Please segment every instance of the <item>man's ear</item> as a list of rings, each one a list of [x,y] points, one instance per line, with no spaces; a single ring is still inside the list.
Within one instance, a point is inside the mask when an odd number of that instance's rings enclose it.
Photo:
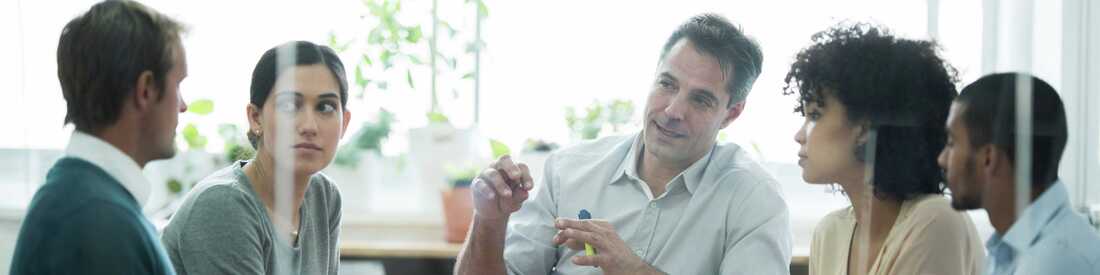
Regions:
[[[134,85],[133,101],[134,107],[138,110],[143,111],[151,108],[152,104],[155,103],[160,93],[157,88],[153,74],[151,71],[146,70],[139,75]]]
[[[735,103],[726,110],[726,114],[722,121],[720,129],[724,129],[733,121],[740,116],[743,111],[745,107],[746,100],[742,100],[741,102]]]
[[[1014,179],[1015,177],[1015,159],[1011,156],[1006,151],[999,148],[994,148],[994,171],[1000,175],[1010,177]]]
[[[993,178],[1000,168],[997,166],[1003,165],[998,158],[999,152],[993,144],[986,144],[975,150],[974,160],[976,165],[977,172],[985,178]]]

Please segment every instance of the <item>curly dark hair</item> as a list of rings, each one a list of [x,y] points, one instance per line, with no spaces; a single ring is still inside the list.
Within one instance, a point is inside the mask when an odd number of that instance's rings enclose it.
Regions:
[[[825,96],[834,96],[847,110],[847,118],[850,122],[865,126],[875,134],[873,192],[877,198],[904,201],[925,194],[942,194],[945,188],[943,172],[937,164],[937,158],[946,141],[945,125],[951,102],[956,96],[957,71],[938,54],[938,45],[932,41],[898,38],[885,28],[865,23],[851,23],[843,22],[812,36],[812,44],[798,53],[785,79],[784,95],[799,94],[795,112],[803,115],[807,104],[825,105]],[[865,144],[859,144],[853,153],[859,161],[864,162]]]

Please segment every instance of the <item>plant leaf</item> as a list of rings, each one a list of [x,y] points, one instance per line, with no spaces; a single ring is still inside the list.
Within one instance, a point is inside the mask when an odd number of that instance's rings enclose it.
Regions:
[[[363,54],[362,57],[361,62],[369,66],[373,66],[373,61],[368,54]]]
[[[183,137],[187,144],[190,149],[204,149],[208,139],[199,132],[195,124],[191,123],[186,126],[183,130]]]
[[[511,152],[510,148],[505,144],[495,139],[490,139],[490,146],[492,151],[493,159],[499,159],[501,156],[510,154]]]
[[[214,107],[213,101],[208,99],[197,100],[192,102],[188,107],[188,111],[194,114],[201,115],[206,115],[212,112]]]
[[[447,116],[439,112],[430,112],[426,115],[428,115],[428,119],[430,123],[449,123],[449,120]]]
[[[406,56],[410,62],[416,65],[422,65],[424,64],[422,60],[418,57],[414,55],[410,54],[408,55],[406,55]]]
[[[364,88],[368,85],[369,85],[370,81],[364,76],[362,71],[362,67],[358,66],[356,66],[355,71],[355,82],[357,87]]]
[[[417,26],[410,27],[406,29],[408,33],[406,37],[406,41],[410,43],[417,43],[423,35],[422,30],[420,25],[415,25]]]
[[[479,15],[483,18],[485,18],[489,16],[489,12],[488,8],[484,2],[485,1],[479,0],[477,1],[478,7],[478,11]]]
[[[385,69],[390,69],[393,65],[392,60],[393,52],[387,49],[388,50],[383,50],[383,51],[380,55],[380,59],[383,63]]]
[[[167,180],[166,184],[168,191],[172,193],[173,194],[179,194],[182,190],[182,185],[180,181],[174,178]]]

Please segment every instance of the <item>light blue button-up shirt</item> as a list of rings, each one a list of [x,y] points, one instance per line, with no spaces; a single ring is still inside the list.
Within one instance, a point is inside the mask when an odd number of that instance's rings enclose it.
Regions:
[[[543,176],[532,197],[510,219],[506,240],[504,257],[509,274],[603,274],[598,268],[574,265],[570,259],[580,253],[563,246],[555,247],[551,240],[557,232],[552,223],[559,217],[576,218],[581,208],[590,211],[594,219],[607,219],[635,254],[651,265],[669,274],[788,274],[791,251],[791,237],[787,207],[778,190],[777,182],[741,148],[735,145],[717,145],[707,154],[669,182],[665,193],[655,197],[638,175],[636,165],[643,146],[638,135],[620,137],[610,137],[564,149],[552,155],[546,162]]]
[[[986,274],[1001,275],[1018,274],[1022,275],[1039,274],[1079,275],[1100,274],[1100,237],[1085,219],[1072,210],[1064,184],[1056,181],[1030,205],[1003,236],[996,233],[988,240],[986,246],[988,252]]]

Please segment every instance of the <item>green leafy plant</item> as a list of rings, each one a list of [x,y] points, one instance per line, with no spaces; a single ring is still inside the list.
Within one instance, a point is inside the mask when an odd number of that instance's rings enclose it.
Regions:
[[[365,43],[365,47],[356,48],[360,51],[354,70],[354,83],[359,89],[357,96],[361,98],[368,87],[373,87],[380,90],[387,90],[393,80],[367,77],[372,72],[383,72],[391,70],[404,70],[404,80],[411,88],[415,88],[413,69],[424,64],[423,60],[418,53],[418,49],[423,47],[423,31],[421,25],[403,21],[399,19],[402,9],[401,0],[365,0],[364,4],[368,10],[369,16],[363,16],[372,26],[364,38],[342,41],[334,32],[330,32],[328,44],[337,51],[342,53],[348,51],[356,42]]]
[[[177,194],[181,193],[183,188],[182,184],[178,179],[172,178],[166,181],[167,190],[173,194]]]
[[[182,131],[181,135],[190,150],[200,150],[205,149],[205,147],[208,142],[208,138],[200,132],[196,123],[192,122],[186,124]],[[206,99],[200,99],[188,104],[188,112],[198,116],[205,116],[214,111],[214,104],[212,100]]]
[[[464,53],[457,54],[444,53],[437,48],[439,38],[455,40],[460,31],[447,21],[436,16],[436,7],[432,7],[431,13],[435,25],[405,20],[409,18],[425,18],[419,15],[408,16],[422,11],[414,11],[402,8],[402,0],[363,0],[367,13],[362,17],[365,25],[369,26],[364,34],[355,35],[348,38],[343,38],[330,31],[328,45],[341,53],[355,53],[354,83],[358,90],[355,97],[362,99],[368,90],[388,91],[396,83],[404,82],[410,89],[429,87],[431,94],[431,104],[428,113],[430,122],[448,122],[439,105],[436,80],[440,70],[456,71],[461,57],[480,51],[484,46],[484,42],[479,38],[466,44]],[[466,4],[476,4],[480,19],[488,15],[488,9],[482,0],[466,0]],[[457,80],[462,81],[472,81],[478,75],[472,71],[461,75]],[[425,77],[419,73],[426,70],[431,72],[431,85],[422,85]],[[459,91],[453,90],[456,97]]]
[[[449,183],[449,187],[452,188],[468,187],[474,178],[476,178],[482,167],[473,163],[467,163],[460,165],[451,164],[445,165],[444,170],[447,176]]]
[[[360,152],[369,151],[380,152],[382,144],[389,136],[392,129],[392,125],[396,120],[395,116],[389,111],[382,109],[379,114],[377,121],[367,121],[353,136],[352,141],[348,144],[342,146],[335,159],[335,163],[339,165],[350,166],[354,166],[358,164],[360,159]]]
[[[430,112],[427,114],[429,123],[436,124],[449,124],[450,122],[448,117],[442,113],[440,112]]]
[[[613,132],[618,132],[625,125],[631,122],[634,110],[633,102],[626,100],[614,100],[606,105],[607,113],[607,121],[610,126],[611,124]]]
[[[597,138],[605,125],[610,125],[613,132],[617,132],[625,125],[630,122],[634,111],[633,103],[626,100],[614,100],[607,103],[602,103],[598,101],[594,101],[586,107],[584,115],[579,115],[577,111],[574,107],[567,107],[565,113],[565,119],[568,127],[574,137],[578,137],[583,140],[588,140]]]
[[[476,177],[484,165],[474,162],[467,162],[460,165],[452,164],[446,164],[444,167],[444,171],[449,182],[451,188],[453,188],[469,186],[470,182]],[[489,144],[492,154],[493,159],[497,159],[504,155],[511,154],[511,149],[504,143],[495,139],[490,139]]]
[[[224,160],[228,162],[234,162],[238,160],[252,159],[255,155],[255,151],[243,133],[237,125],[228,123],[219,125],[218,133],[224,141]]]
[[[584,115],[579,117],[574,107],[567,107],[565,118],[567,124],[574,136],[578,136],[583,140],[595,139],[601,131],[606,118],[603,115],[603,106],[594,101],[592,104],[587,107]]]
[[[528,139],[525,143],[523,151],[526,152],[550,152],[557,149],[559,146],[558,144],[542,140]]]

